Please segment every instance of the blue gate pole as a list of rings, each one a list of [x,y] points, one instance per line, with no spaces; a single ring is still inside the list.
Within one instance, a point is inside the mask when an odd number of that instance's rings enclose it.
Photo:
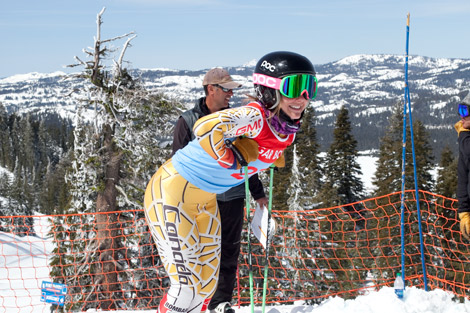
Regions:
[[[417,171],[415,151],[414,141],[413,126],[411,107],[410,95],[408,81],[408,62],[409,38],[409,34],[410,16],[408,13],[407,22],[406,51],[405,72],[405,91],[404,95],[405,101],[405,105],[404,114],[406,114],[406,105],[408,104],[409,119],[410,123],[410,133],[412,149],[413,164],[414,174],[414,180],[415,194],[417,206],[418,224],[419,230],[421,259],[423,275],[424,287],[425,291],[428,291],[427,282],[427,275],[425,262],[424,247],[423,237],[422,230],[422,224],[420,206]],[[402,274],[404,280],[404,232],[403,228],[404,224],[404,210],[403,206],[404,190],[404,182],[402,188]],[[404,128],[407,126],[404,122]],[[404,135],[406,134],[406,130],[404,130]],[[404,142],[407,140],[404,136]],[[403,163],[403,172],[405,168]],[[403,156],[403,161],[405,158]],[[403,118],[406,120],[406,117]],[[404,177],[404,173],[402,177]]]
[[[405,281],[405,243],[404,220],[404,214],[405,208],[404,204],[405,198],[405,184],[406,176],[405,178],[406,162],[406,145],[407,111],[407,104],[406,91],[408,87],[407,77],[408,73],[408,52],[409,30],[409,14],[408,14],[406,34],[407,35],[406,40],[405,70],[405,93],[403,111],[403,127],[402,150],[402,175],[401,198],[401,221],[400,225],[401,233],[401,272],[404,283]],[[405,286],[406,289],[406,283]]]

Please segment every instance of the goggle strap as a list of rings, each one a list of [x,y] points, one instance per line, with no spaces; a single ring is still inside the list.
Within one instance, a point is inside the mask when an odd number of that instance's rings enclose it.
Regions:
[[[280,86],[282,81],[282,79],[277,78],[268,76],[263,74],[255,73],[253,75],[253,83],[256,84],[264,86],[270,88],[278,90],[280,90]]]

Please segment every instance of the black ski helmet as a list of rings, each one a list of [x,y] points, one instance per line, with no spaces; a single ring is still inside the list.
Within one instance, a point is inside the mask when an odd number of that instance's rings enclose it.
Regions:
[[[256,64],[254,73],[261,74],[272,77],[279,78],[294,74],[307,74],[316,75],[313,64],[305,57],[297,53],[286,51],[275,51],[277,52],[272,52],[262,57]],[[257,99],[269,110],[274,109],[279,104],[280,98],[280,92],[278,90],[261,85],[255,82],[254,86]]]

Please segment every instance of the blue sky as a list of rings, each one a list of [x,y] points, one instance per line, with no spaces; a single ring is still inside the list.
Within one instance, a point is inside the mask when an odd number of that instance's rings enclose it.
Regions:
[[[290,50],[307,56],[315,64],[322,64],[356,54],[404,54],[406,38],[406,15],[411,14],[409,55],[451,58],[470,58],[470,0],[462,0],[284,0],[111,0],[107,1],[91,0],[72,1],[62,0],[23,0],[19,1],[3,1],[0,13],[0,77],[33,72],[65,71],[64,65],[73,64],[75,55],[85,59],[82,49],[93,45],[93,39],[96,33],[96,16],[102,8],[107,7],[103,17],[102,38],[109,38],[133,31],[137,34],[125,56],[132,68],[206,69],[217,66],[238,66],[276,50]],[[122,45],[123,41],[115,43],[118,48]]]

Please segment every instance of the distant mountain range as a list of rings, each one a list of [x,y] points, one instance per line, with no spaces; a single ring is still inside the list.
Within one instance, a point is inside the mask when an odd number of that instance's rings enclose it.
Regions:
[[[396,103],[404,101],[404,79],[405,57],[397,55],[355,55],[331,63],[315,65],[319,82],[319,89],[317,97],[312,103],[317,117],[317,138],[323,150],[327,149],[331,141],[337,111],[344,104],[349,111],[354,135],[358,142],[358,150],[378,149],[393,107]],[[420,120],[426,127],[432,139],[432,145],[437,158],[443,146],[448,145],[456,152],[456,135],[452,125],[458,120],[457,105],[470,89],[470,59],[450,59],[409,56],[408,79],[414,120]],[[69,96],[72,91],[81,89],[84,82],[75,78],[64,79],[64,73],[57,72],[48,74],[34,73],[13,76],[0,79],[0,101],[6,108],[8,112],[43,114],[54,112],[64,117],[73,118],[76,108],[76,100]],[[185,103],[189,109],[195,100],[203,95],[202,79],[208,68],[195,71],[163,69],[135,69],[130,73],[135,77],[139,77],[148,89],[162,92]],[[226,67],[234,78],[243,83],[243,87],[236,91],[231,103],[235,106],[242,104],[246,94],[252,93],[252,75],[254,67],[254,62],[238,67]]]

